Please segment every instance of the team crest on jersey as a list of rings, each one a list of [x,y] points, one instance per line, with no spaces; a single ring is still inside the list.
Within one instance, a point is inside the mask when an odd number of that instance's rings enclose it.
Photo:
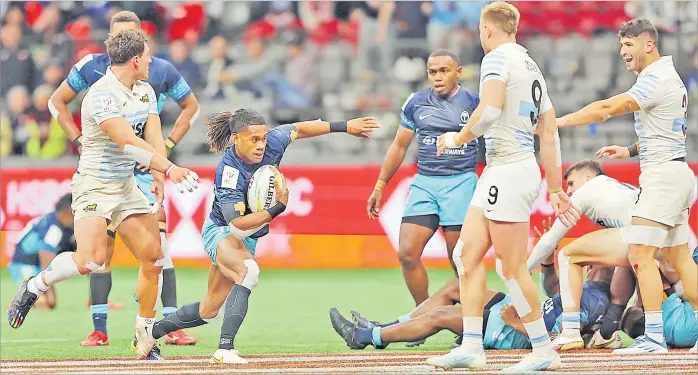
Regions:
[[[144,96],[140,98],[140,101],[144,103],[145,103],[149,102],[149,96],[150,95],[146,94]]]
[[[462,111],[460,115],[460,118],[461,122],[460,126],[466,126],[464,125],[468,122],[470,115],[468,111]]]

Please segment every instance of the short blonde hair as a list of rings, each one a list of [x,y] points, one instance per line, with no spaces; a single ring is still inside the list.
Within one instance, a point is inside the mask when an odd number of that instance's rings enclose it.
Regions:
[[[481,20],[485,20],[493,23],[504,32],[508,34],[512,34],[516,33],[521,14],[515,6],[507,2],[499,1],[500,2],[495,2],[488,5],[483,8],[481,14]]]

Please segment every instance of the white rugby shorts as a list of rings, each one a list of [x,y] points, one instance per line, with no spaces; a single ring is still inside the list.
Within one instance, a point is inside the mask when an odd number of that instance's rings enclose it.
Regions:
[[[632,216],[646,219],[664,224],[672,227],[678,224],[688,224],[689,213],[695,194],[696,176],[687,163],[678,161],[670,161],[658,165],[654,165],[643,168],[639,180],[641,190],[637,201],[633,209]]]

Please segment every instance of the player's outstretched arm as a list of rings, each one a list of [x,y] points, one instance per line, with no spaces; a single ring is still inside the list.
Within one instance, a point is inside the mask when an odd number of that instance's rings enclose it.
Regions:
[[[379,176],[373,191],[368,200],[367,206],[367,210],[369,218],[374,219],[379,216],[379,208],[382,198],[382,193],[384,188],[397,170],[404,160],[405,156],[414,136],[415,131],[402,126],[400,126],[397,132],[394,140],[387,152],[381,168]]]
[[[626,147],[614,145],[610,146],[605,146],[601,148],[596,152],[596,156],[600,158],[607,157],[611,159],[623,159],[633,157],[639,155],[639,151],[640,145],[638,141],[634,144]]]
[[[633,112],[638,111],[640,107],[635,99],[629,93],[625,92],[604,100],[593,102],[580,110],[557,119],[557,127],[586,126],[595,123],[600,123],[614,117]]]
[[[380,126],[373,117],[363,117],[345,121],[329,122],[318,120],[314,121],[300,122],[295,124],[297,132],[297,139],[309,138],[324,135],[329,133],[340,132],[347,133],[357,137],[370,138],[369,134],[375,129],[380,128]]]
[[[68,108],[68,104],[74,100],[77,94],[69,85],[67,81],[63,81],[56,91],[54,92],[49,100],[48,107],[51,113],[68,137],[77,148],[80,153],[81,151],[81,133],[74,122],[72,114]]]
[[[166,155],[170,155],[175,146],[179,143],[189,130],[198,117],[200,112],[200,108],[199,103],[196,97],[192,92],[187,97],[179,102],[178,103],[182,111],[177,119],[173,128],[165,142],[167,153]]]
[[[454,132],[446,133],[438,137],[437,148],[437,155],[439,155],[447,149],[460,147],[484,134],[494,123],[500,117],[506,94],[506,82],[498,79],[486,80],[480,94],[480,102],[464,127],[458,133]]]

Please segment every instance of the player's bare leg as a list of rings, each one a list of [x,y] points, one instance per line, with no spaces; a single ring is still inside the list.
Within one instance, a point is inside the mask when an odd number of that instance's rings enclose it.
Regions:
[[[427,363],[433,366],[446,369],[457,368],[484,368],[486,361],[484,353],[482,338],[483,310],[485,304],[486,286],[486,274],[482,261],[487,251],[491,246],[489,229],[482,208],[470,206],[466,214],[459,240],[453,254],[453,259],[458,271],[460,282],[460,299],[469,301],[465,304],[460,304],[463,318],[463,340],[461,346],[455,348],[445,355],[427,359]]]
[[[462,230],[462,226],[450,226],[443,229],[443,233],[448,255],[449,261],[454,272],[457,278],[458,276],[456,266],[453,260],[453,256],[452,255],[458,240],[460,237],[460,231]]]
[[[140,264],[138,281],[136,289],[136,296],[139,305],[136,326],[137,350],[139,357],[146,358],[157,341],[153,336],[153,325],[155,321],[155,310],[160,291],[162,264],[163,255],[160,246],[157,221],[154,215],[148,214],[134,214],[126,217],[116,229],[126,246],[136,255]]]
[[[558,256],[560,287],[560,293],[563,305],[562,332],[553,343],[554,348],[561,351],[584,348],[584,343],[581,336],[580,304],[583,285],[583,267],[590,264],[612,266],[629,266],[627,258],[627,248],[619,228],[591,232],[570,243],[559,251]]]
[[[629,254],[628,259],[636,275],[645,311],[645,334],[635,340],[634,344],[625,349],[616,349],[613,353],[628,354],[659,353],[668,351],[664,337],[662,312],[663,292],[660,272],[655,262],[655,258],[660,248],[664,244],[669,229],[666,225],[642,218],[633,217],[631,225],[628,229]]]
[[[40,295],[48,291],[52,285],[75,276],[87,274],[101,267],[105,263],[106,245],[106,234],[107,220],[102,217],[83,217],[76,221],[74,230],[77,246],[77,252],[65,252],[58,255],[53,259],[48,267],[37,275],[22,282],[15,297],[8,308],[8,321],[13,328],[19,328],[26,318],[29,311]]]
[[[505,368],[504,372],[512,372],[531,371],[531,369],[553,369],[559,366],[560,359],[551,342],[539,307],[539,299],[537,290],[531,275],[527,269],[526,263],[529,228],[529,222],[504,222],[489,220],[489,230],[496,255],[501,261],[501,271],[500,275],[512,299],[513,303],[530,339],[533,349],[532,353],[524,357],[522,361],[515,365]]]
[[[111,260],[113,256],[115,241],[115,231],[112,225],[107,226],[107,238],[105,262],[102,268],[94,271],[89,275],[90,302],[89,302],[94,328],[93,332],[84,340],[79,344],[82,346],[102,346],[109,345],[109,341],[107,331],[107,325],[108,311],[111,307],[109,301],[109,295],[112,287],[111,266]]]
[[[425,246],[434,233],[433,229],[418,224],[402,222],[400,228],[398,256],[406,284],[417,306],[429,298],[428,285],[429,284],[427,271],[421,259],[422,254]]]
[[[623,313],[627,305],[635,290],[635,276],[631,268],[629,267],[617,267],[611,280],[610,291],[610,304],[604,315],[601,328],[595,332],[587,348],[595,349],[600,348],[615,349],[622,347],[622,339],[620,336],[620,324]]]

